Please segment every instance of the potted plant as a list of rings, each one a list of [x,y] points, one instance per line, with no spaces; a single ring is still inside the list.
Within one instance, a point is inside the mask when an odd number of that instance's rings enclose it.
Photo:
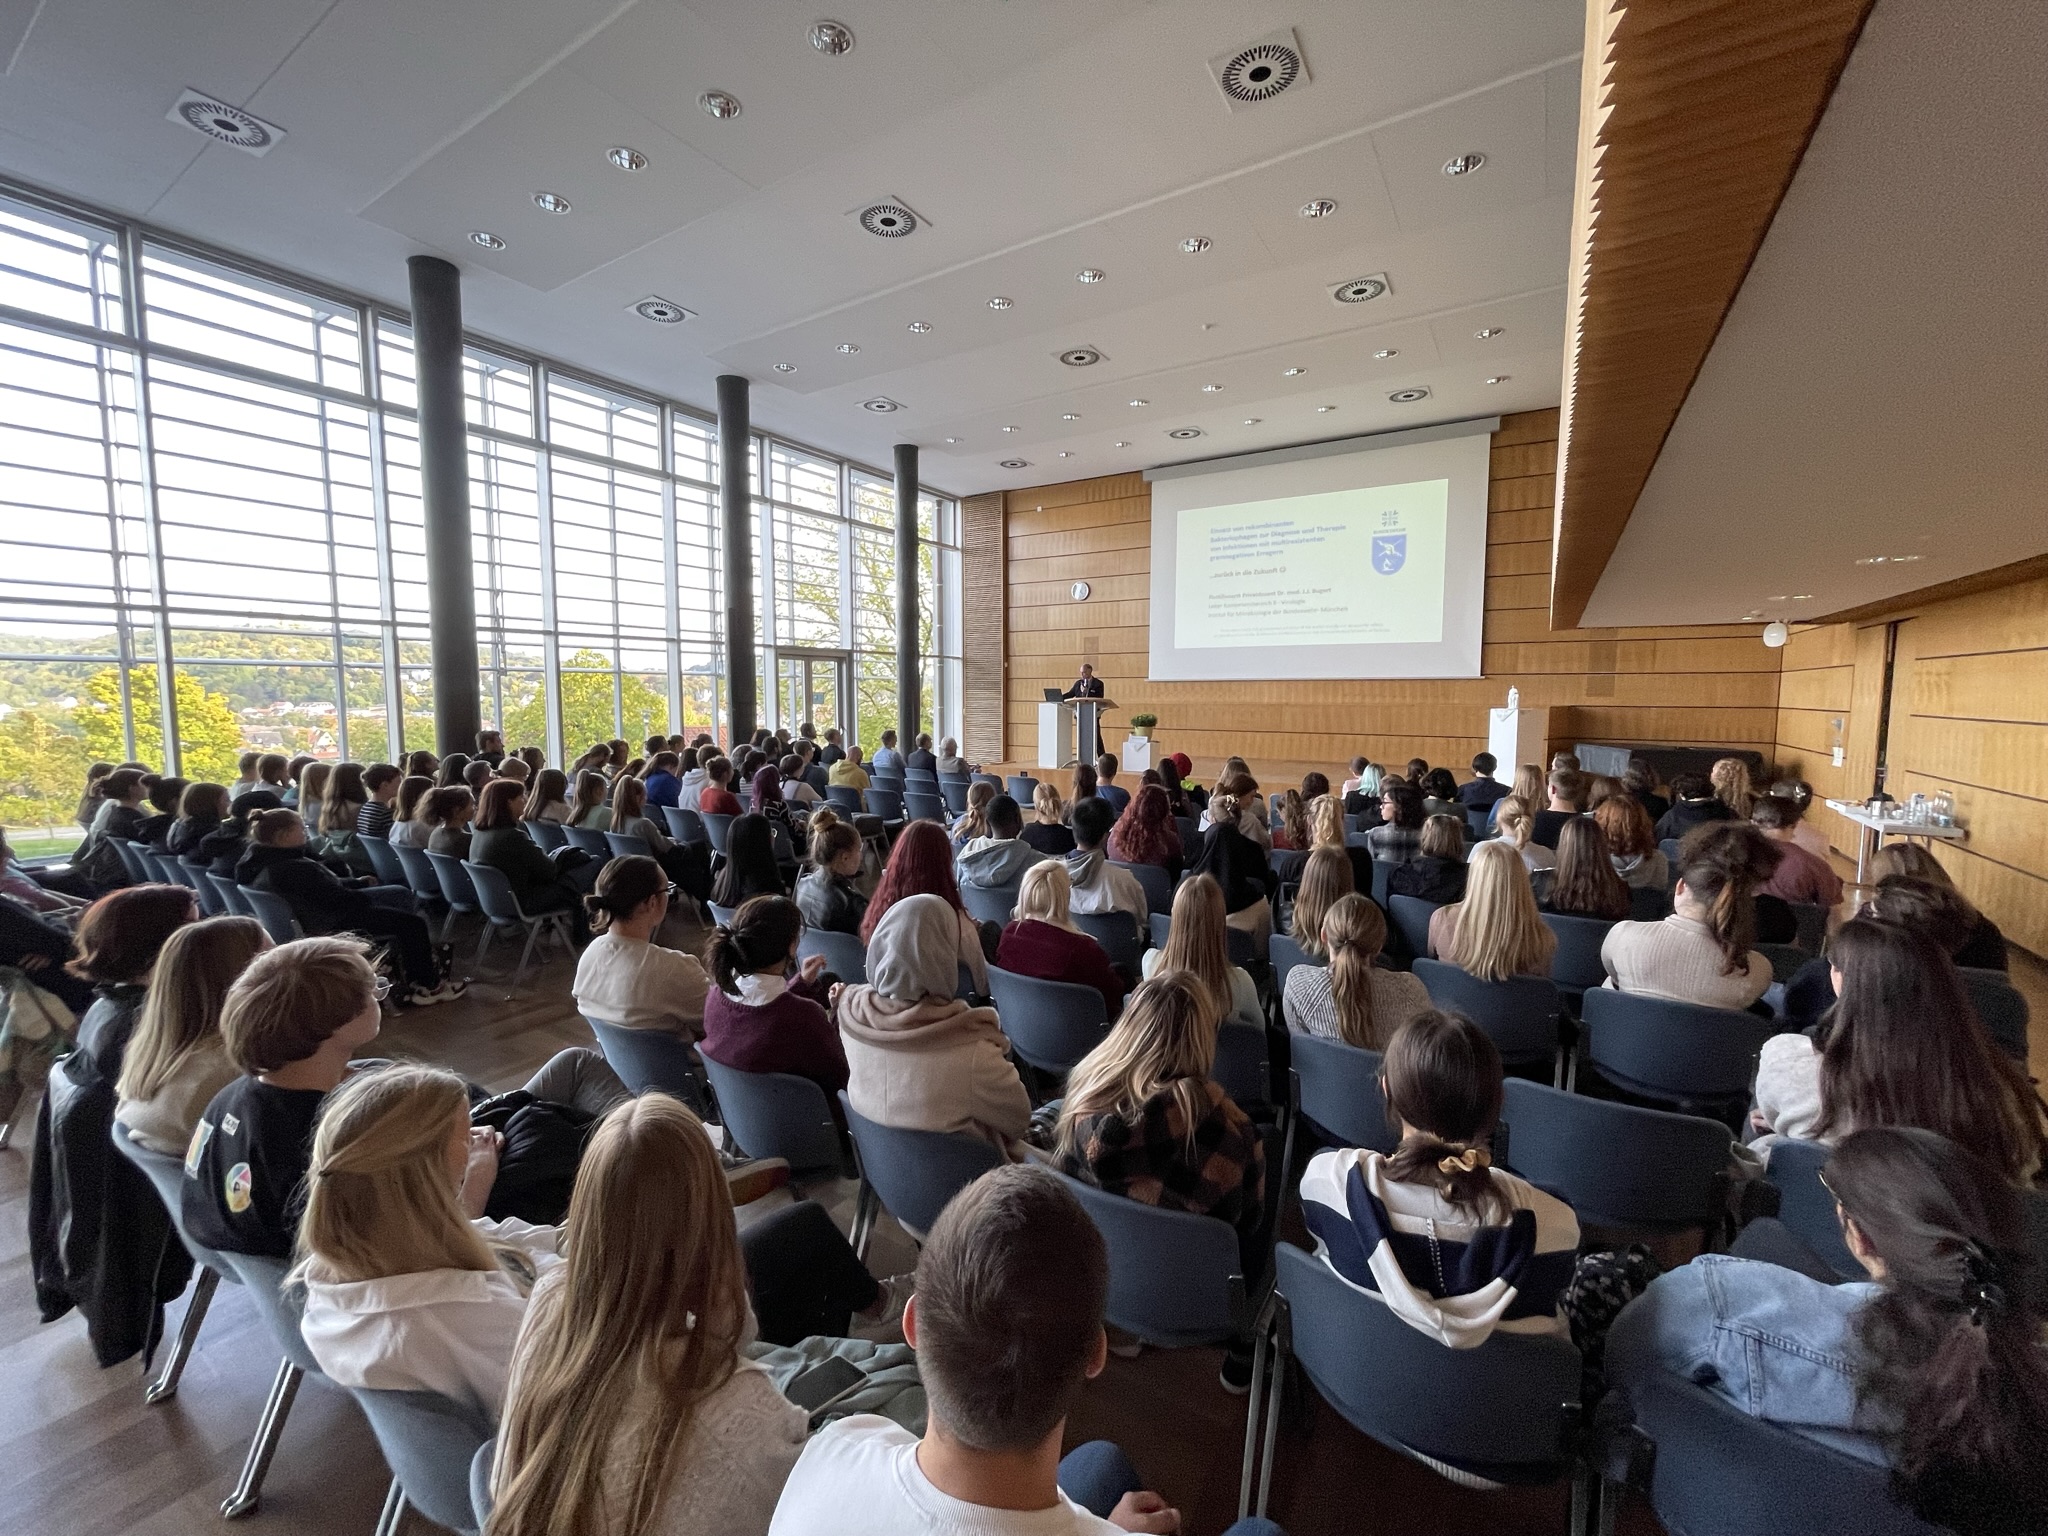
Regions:
[[[1133,713],[1129,718],[1129,723],[1132,733],[1137,736],[1149,738],[1157,724],[1157,715],[1149,712]]]

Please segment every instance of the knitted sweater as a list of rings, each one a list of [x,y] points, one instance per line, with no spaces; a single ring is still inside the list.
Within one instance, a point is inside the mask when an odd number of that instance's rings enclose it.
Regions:
[[[1726,974],[1722,953],[1705,922],[1675,914],[1657,922],[1618,922],[1609,931],[1600,950],[1611,988],[1724,1009],[1744,1009],[1759,999],[1774,979],[1769,960],[1755,951],[1747,952],[1746,969]]]
[[[821,1003],[822,985],[812,990],[800,978],[766,1002],[749,1003],[713,987],[704,999],[704,1036],[700,1046],[702,1053],[723,1066],[754,1073],[779,1072],[809,1078],[825,1090],[828,1099],[848,1083],[848,1067],[838,1032]]]

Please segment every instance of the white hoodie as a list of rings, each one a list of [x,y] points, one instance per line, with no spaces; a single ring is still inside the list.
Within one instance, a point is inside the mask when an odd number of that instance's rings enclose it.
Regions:
[[[680,777],[676,803],[678,808],[698,810],[700,797],[708,782],[708,776],[702,767],[688,770]]]

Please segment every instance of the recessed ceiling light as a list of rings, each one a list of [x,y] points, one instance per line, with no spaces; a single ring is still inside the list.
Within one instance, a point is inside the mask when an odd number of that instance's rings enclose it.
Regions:
[[[1131,446],[1130,442],[1125,440],[1117,440],[1113,446],[1120,449],[1127,448]]]
[[[1468,152],[1454,157],[1444,163],[1442,173],[1447,176],[1455,177],[1469,174],[1481,168],[1486,162],[1485,154],[1478,152]]]
[[[1210,249],[1212,242],[1207,236],[1194,235],[1185,238],[1179,242],[1179,247],[1182,252],[1188,254],[1200,254]]]
[[[1920,554],[1903,554],[1901,555],[1882,555],[1858,558],[1854,563],[1858,565],[1873,566],[1891,563],[1909,563],[1918,561],[1923,558]]]
[[[1384,274],[1376,274],[1351,280],[1336,286],[1332,291],[1332,297],[1337,303],[1354,304],[1368,302],[1383,295],[1388,291],[1389,285]]]
[[[859,344],[850,342],[843,342],[838,344],[836,349],[839,353],[847,355],[857,354],[860,350]]]
[[[1411,403],[1428,398],[1430,393],[1427,387],[1411,387],[1392,392],[1388,398],[1392,403]]]
[[[778,362],[773,365],[775,371],[786,373],[793,373],[796,369],[796,365],[788,362]]]
[[[1335,411],[1338,408],[1333,405],[1326,404],[1317,406],[1315,409],[1317,413],[1327,413]]]
[[[989,298],[988,307],[993,310],[1001,311],[1011,309],[1014,305],[1014,301],[1008,297],[999,295]]]
[[[471,242],[482,248],[493,251],[506,249],[506,242],[496,234],[485,230],[471,231],[468,237]]]
[[[1202,386],[1202,391],[1206,393],[1217,393],[1222,391],[1224,386],[1219,383],[1209,383]]]
[[[1081,419],[1080,415],[1076,413],[1063,413],[1060,419],[1067,422],[1073,422]]]
[[[909,322],[907,329],[914,334],[928,334],[932,329],[931,323],[920,320]]]
[[[1030,461],[1019,459],[1006,459],[999,462],[999,467],[1015,470],[1030,467]]]
[[[1102,282],[1106,275],[1103,270],[1094,268],[1083,268],[1076,275],[1077,281],[1084,284],[1096,284]]]
[[[1149,405],[1149,400],[1142,398],[1133,398],[1128,402],[1131,407],[1144,407]]]
[[[1490,339],[1504,333],[1504,327],[1482,327],[1474,332],[1475,339],[1484,340]]]
[[[1398,355],[1398,349],[1392,348],[1382,348],[1374,352],[1374,358],[1382,360],[1389,359]]]
[[[829,19],[815,22],[809,33],[810,43],[817,51],[830,57],[842,57],[852,51],[855,45],[854,33],[843,23]]]
[[[649,163],[648,157],[643,153],[628,146],[616,146],[609,149],[606,153],[607,160],[619,169],[629,172],[637,172],[645,169]]]
[[[1511,376],[1502,375],[1488,376],[1484,382],[1488,385],[1498,385],[1505,382],[1508,382]]]
[[[1062,459],[1070,458],[1073,455],[1068,451],[1060,451],[1057,456]]]
[[[1320,219],[1333,215],[1337,210],[1338,205],[1334,200],[1326,198],[1315,198],[1302,205],[1299,211],[1300,216],[1306,219]]]
[[[1813,594],[1793,594],[1790,600],[1794,602],[1803,602],[1812,600]]]
[[[531,201],[543,211],[553,215],[565,215],[571,211],[571,203],[563,196],[550,192],[542,191],[534,193]]]
[[[712,90],[700,95],[698,103],[701,109],[714,118],[723,120],[737,117],[742,111],[741,105],[737,98],[722,90]]]
[[[1015,425],[1005,425],[1001,427],[1001,431],[1005,433],[1018,433],[1021,429]]]
[[[1303,375],[1307,371],[1304,367],[1296,366],[1283,369],[1283,377],[1295,377]]]
[[[951,445],[959,443],[962,440],[956,436],[949,436],[944,439],[945,444]]]
[[[1177,428],[1166,432],[1169,438],[1177,440],[1187,440],[1198,438],[1203,435],[1201,429],[1192,427]]]
[[[1262,418],[1245,418],[1242,424],[1248,427],[1260,424]]]
[[[1768,598],[1767,601],[1775,603],[1780,603],[1788,600],[1787,595],[1776,595]]]
[[[900,403],[886,397],[875,397],[861,402],[863,409],[877,413],[892,413],[904,409]]]
[[[656,295],[651,295],[631,306],[634,312],[643,318],[660,324],[677,324],[692,318],[694,313],[679,304]]]

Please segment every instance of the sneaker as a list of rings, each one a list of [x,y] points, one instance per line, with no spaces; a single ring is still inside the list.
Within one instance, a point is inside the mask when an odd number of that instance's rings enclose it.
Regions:
[[[1249,1347],[1233,1344],[1226,1352],[1219,1374],[1219,1381],[1224,1390],[1234,1396],[1244,1396],[1249,1394],[1253,1372],[1253,1354]]]
[[[442,981],[438,987],[430,988],[422,986],[413,988],[405,997],[407,1006],[429,1006],[454,1000],[464,995],[467,989],[467,981],[448,978]]]
[[[852,1314],[846,1336],[876,1343],[903,1343],[902,1314],[914,1287],[914,1274],[900,1274],[878,1281],[880,1293],[874,1307],[867,1312]]]
[[[750,1203],[789,1183],[791,1173],[788,1161],[779,1158],[726,1161],[724,1172],[732,1205],[736,1207]]]

